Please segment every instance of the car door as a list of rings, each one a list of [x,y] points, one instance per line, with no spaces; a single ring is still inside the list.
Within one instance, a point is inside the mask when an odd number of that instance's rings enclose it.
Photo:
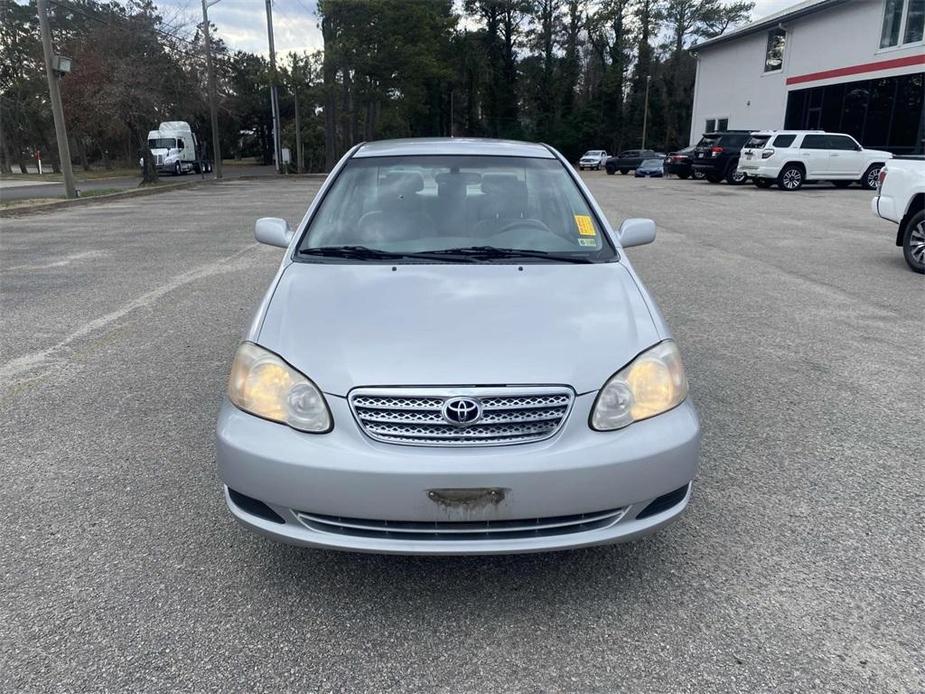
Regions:
[[[831,174],[831,165],[829,159],[829,149],[828,136],[824,134],[806,134],[799,150],[799,159],[803,162],[806,169],[806,178],[811,179],[825,176]]]
[[[859,150],[859,146],[854,139],[846,135],[827,135],[830,151],[829,157],[831,173],[845,178],[856,179],[862,175],[865,161],[863,152]]]

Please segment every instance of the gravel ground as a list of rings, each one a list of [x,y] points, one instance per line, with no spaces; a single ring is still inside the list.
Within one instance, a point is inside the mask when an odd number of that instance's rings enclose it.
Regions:
[[[252,220],[267,214],[298,222],[318,181],[241,181],[0,221],[0,472],[0,691],[648,691],[925,691],[925,543],[923,357],[925,353],[925,283],[903,263],[893,225],[870,216],[868,192],[821,187],[796,193],[588,173],[585,177],[612,219],[650,215],[660,225],[656,244],[628,251],[681,344],[705,431],[702,468],[689,511],[677,524],[641,542],[565,553],[488,558],[412,558],[328,553],[277,545],[238,528],[226,512],[213,461],[213,426],[234,347],[281,254],[252,243]]]

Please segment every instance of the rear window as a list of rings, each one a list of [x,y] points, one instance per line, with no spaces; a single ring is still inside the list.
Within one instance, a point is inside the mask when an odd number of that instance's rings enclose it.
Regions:
[[[783,134],[776,137],[773,142],[773,146],[778,147],[786,148],[791,146],[795,139],[797,135],[789,134]]]
[[[750,137],[745,146],[751,148],[760,148],[764,147],[767,142],[770,138],[770,136],[764,135],[754,135]]]
[[[721,134],[704,134],[696,146],[701,147],[711,146],[718,143],[721,137]]]

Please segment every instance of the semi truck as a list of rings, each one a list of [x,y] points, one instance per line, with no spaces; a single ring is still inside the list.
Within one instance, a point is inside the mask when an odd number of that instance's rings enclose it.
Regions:
[[[160,123],[157,130],[153,130],[148,133],[147,142],[158,173],[171,173],[178,176],[190,172],[201,173],[212,172],[212,163],[206,156],[189,124],[182,121],[166,121]],[[143,158],[139,164],[143,166]]]

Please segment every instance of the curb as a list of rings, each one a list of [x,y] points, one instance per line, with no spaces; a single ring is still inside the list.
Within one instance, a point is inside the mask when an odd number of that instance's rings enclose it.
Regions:
[[[181,189],[194,187],[215,182],[213,181],[200,181],[159,185],[152,187],[138,188],[101,195],[82,198],[59,200],[52,202],[6,209],[0,209],[0,219],[11,217],[27,216],[41,213],[45,211],[55,211],[62,208],[88,205],[98,202],[105,202],[125,198],[141,197]]]
[[[156,185],[152,187],[135,188],[108,194],[82,198],[58,200],[51,202],[5,209],[0,209],[0,219],[38,214],[47,211],[56,211],[64,208],[87,205],[126,198],[140,197],[205,185],[216,184],[239,180],[262,180],[270,178],[287,179],[325,179],[328,174],[290,174],[286,176],[243,176],[230,179],[213,179]]]

